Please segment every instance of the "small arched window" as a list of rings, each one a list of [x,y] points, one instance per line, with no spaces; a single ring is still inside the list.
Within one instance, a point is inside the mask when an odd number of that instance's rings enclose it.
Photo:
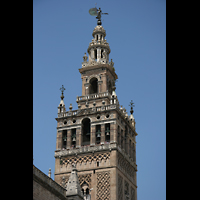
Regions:
[[[95,77],[90,80],[89,90],[89,94],[99,93],[98,92],[98,82],[97,77],[96,79]]]

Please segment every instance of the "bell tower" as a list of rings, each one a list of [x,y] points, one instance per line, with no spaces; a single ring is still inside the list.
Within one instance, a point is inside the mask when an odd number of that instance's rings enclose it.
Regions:
[[[133,102],[129,103],[131,107],[130,116],[126,111],[119,103],[115,90],[116,88],[115,83],[118,78],[114,66],[112,59],[109,62],[109,55],[111,51],[108,43],[105,38],[107,33],[101,24],[98,17],[98,22],[92,33],[93,38],[89,45],[87,52],[83,57],[82,67],[79,70],[82,81],[82,95],[75,98],[78,105],[78,109],[74,111],[71,103],[67,112],[63,101],[65,89],[63,85],[61,89],[62,94],[60,103],[58,107],[57,128],[57,134],[55,156],[55,181],[66,189],[74,163],[76,165],[77,173],[83,196],[85,200],[122,200],[126,199],[133,200],[137,200],[137,179],[136,174],[137,170],[136,157],[136,137],[135,120],[133,116]]]
[[[108,91],[110,95],[112,92],[115,87],[115,82],[117,78],[118,78],[116,72],[115,74],[114,64],[112,60],[109,63],[109,55],[111,51],[109,45],[105,39],[106,33],[104,29],[101,25],[97,25],[94,29],[92,34],[93,38],[87,50],[89,56],[89,60],[87,61],[88,58],[86,54],[83,57],[82,68],[78,70],[81,74],[82,82],[82,96],[93,94],[103,93]]]

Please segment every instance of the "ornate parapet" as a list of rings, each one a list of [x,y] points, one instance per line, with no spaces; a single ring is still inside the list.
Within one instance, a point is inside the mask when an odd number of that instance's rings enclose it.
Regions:
[[[64,113],[58,113],[58,118],[67,117],[76,116],[80,116],[82,111],[86,111],[87,110],[88,115],[89,113],[93,114],[93,113],[101,111],[105,111],[112,110],[117,108],[117,105],[102,105],[104,106],[100,106],[91,108],[86,108],[78,110],[70,111],[68,111]]]
[[[104,97],[102,98],[108,97],[110,101],[111,97],[112,96],[108,93],[110,92],[105,92],[103,93],[89,94],[90,95],[81,96],[77,96],[77,98],[76,102],[78,103],[79,101],[92,100],[90,99],[95,100],[99,98],[100,98]]]

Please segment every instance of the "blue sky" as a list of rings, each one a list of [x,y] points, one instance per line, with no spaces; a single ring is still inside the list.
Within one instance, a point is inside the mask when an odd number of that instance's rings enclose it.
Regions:
[[[120,105],[126,108],[129,113],[129,104],[132,99],[135,104],[134,113],[137,134],[136,159],[138,167],[137,177],[138,189],[138,200],[166,200],[166,0],[160,0],[80,0],[33,0],[33,156],[35,166],[47,174],[50,167],[52,170],[52,178],[54,178],[54,170],[55,166],[54,153],[56,146],[56,127],[57,107],[60,101],[61,94],[59,89],[63,84],[66,89],[64,93],[64,100],[67,110],[72,102],[73,109],[77,109],[76,96],[81,96],[81,76],[78,70],[81,66],[84,54],[87,50],[88,46],[92,39],[92,31],[96,25],[96,21],[95,17],[89,15],[88,10],[97,4],[97,8],[101,7],[103,13],[108,11],[109,15],[102,15],[102,24],[107,33],[106,38],[111,48],[111,52],[109,57],[113,59],[115,69],[118,76],[118,80],[116,84],[116,91]]]

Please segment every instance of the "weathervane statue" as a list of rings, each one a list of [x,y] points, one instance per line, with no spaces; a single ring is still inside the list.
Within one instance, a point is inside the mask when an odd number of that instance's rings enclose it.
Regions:
[[[95,6],[95,8],[91,8],[89,11],[89,14],[93,16],[97,16],[96,19],[98,19],[97,24],[97,25],[101,25],[102,24],[101,21],[101,14],[107,14],[108,16],[108,13],[102,13],[102,12],[101,8],[97,9]]]

